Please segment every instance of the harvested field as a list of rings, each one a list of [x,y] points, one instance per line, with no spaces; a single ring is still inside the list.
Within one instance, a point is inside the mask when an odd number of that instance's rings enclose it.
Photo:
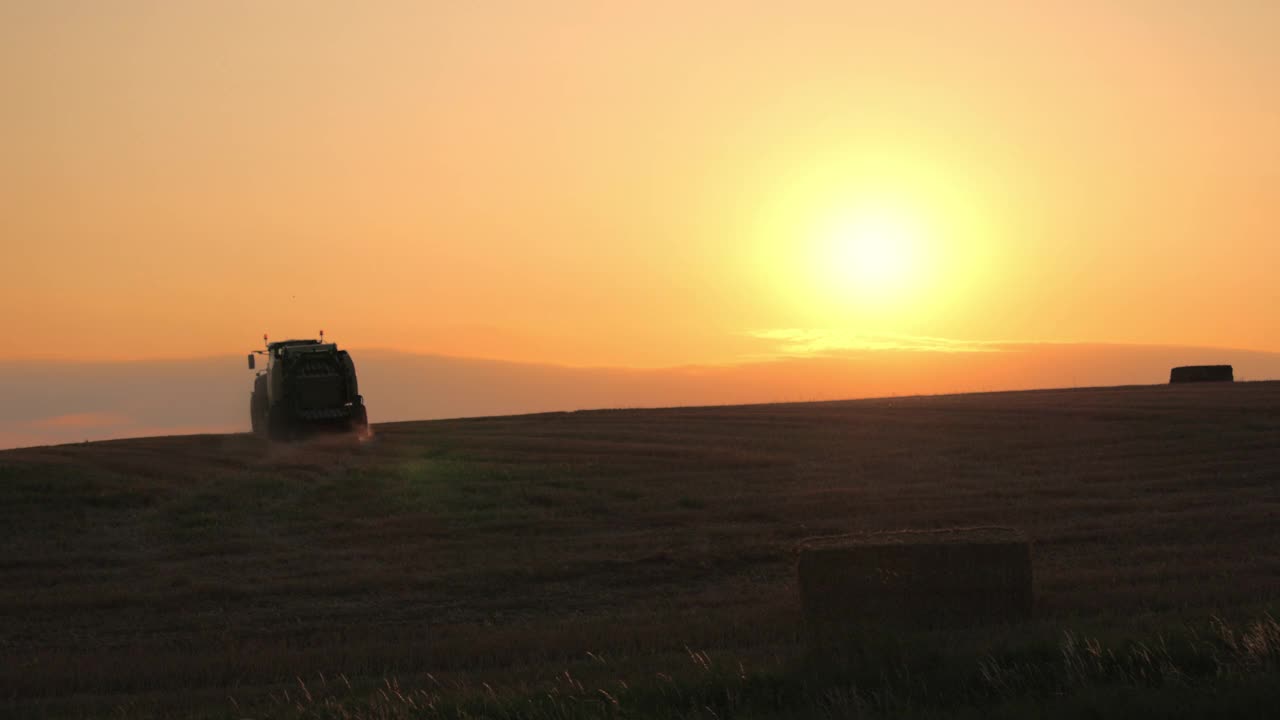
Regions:
[[[600,411],[376,426],[376,442],[363,446],[336,442],[272,448],[247,435],[156,438],[0,452],[0,690],[0,714],[32,716],[125,706],[179,714],[206,704],[227,713],[229,695],[245,705],[310,677],[413,678],[533,689],[571,668],[575,677],[599,671],[592,657],[607,658],[610,677],[636,678],[688,664],[689,648],[759,668],[773,668],[797,652],[800,617],[795,548],[800,540],[817,535],[986,525],[1018,526],[1034,544],[1037,617],[1053,643],[1071,623],[1173,612],[1201,619],[1273,602],[1280,587],[1280,383],[1236,383],[1029,392],[762,406]]]
[[[826,627],[894,623],[922,627],[1025,621],[1031,617],[1033,601],[1031,551],[1024,535],[1008,528],[955,528],[926,531],[901,531],[807,539],[800,545],[798,581],[806,624],[819,631]]]

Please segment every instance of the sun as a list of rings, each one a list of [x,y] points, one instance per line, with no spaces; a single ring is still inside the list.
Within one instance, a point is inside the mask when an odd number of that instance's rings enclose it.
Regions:
[[[829,160],[823,159],[788,176],[758,209],[751,235],[752,270],[761,287],[772,291],[773,312],[795,326],[853,328],[865,333],[935,333],[955,318],[975,314],[976,302],[994,291],[996,274],[1009,263],[997,253],[1009,242],[1005,217],[983,192],[982,178],[956,177],[927,159],[907,153]]]
[[[819,273],[825,280],[825,284],[839,296],[866,301],[887,302],[909,292],[918,282],[923,268],[922,247],[925,240],[922,224],[916,215],[898,208],[881,206],[857,208],[838,215],[821,228],[815,255]]]

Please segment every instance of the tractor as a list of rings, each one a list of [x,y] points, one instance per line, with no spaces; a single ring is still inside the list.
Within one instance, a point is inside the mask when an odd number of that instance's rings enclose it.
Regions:
[[[358,394],[357,378],[353,362],[347,352],[339,349],[335,343],[325,343],[322,330],[319,340],[288,340],[269,342],[267,336],[262,336],[267,349],[251,352],[248,356],[248,368],[255,371],[257,355],[266,355],[266,369],[257,371],[250,403],[252,429],[256,435],[275,441],[288,442],[321,432],[350,432],[362,437],[368,435],[368,419],[362,396]]]

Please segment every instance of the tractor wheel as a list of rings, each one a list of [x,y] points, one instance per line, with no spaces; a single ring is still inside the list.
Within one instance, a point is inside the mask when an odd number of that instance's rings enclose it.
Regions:
[[[251,395],[250,411],[251,415],[251,424],[254,434],[264,438],[267,434],[268,426],[267,418],[268,414],[267,381],[266,374],[255,377],[254,389]]]
[[[366,407],[361,403],[353,407],[349,423],[351,432],[360,435],[365,435],[368,431],[368,420]]]
[[[266,399],[256,392],[251,395],[250,409],[252,432],[256,435],[262,437],[266,435],[267,431],[267,416]]]

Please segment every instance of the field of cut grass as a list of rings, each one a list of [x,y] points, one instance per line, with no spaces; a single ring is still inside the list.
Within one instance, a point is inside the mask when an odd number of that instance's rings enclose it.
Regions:
[[[1280,592],[1280,382],[1092,389],[738,407],[604,411],[377,425],[375,442],[359,445],[336,438],[274,448],[248,435],[154,438],[0,452],[0,716],[403,717],[588,717],[1019,716],[1031,709],[1067,717],[1094,711],[1119,718],[1135,708],[1173,715],[1251,716],[1280,704],[1280,631],[1270,617]],[[804,537],[852,531],[975,525],[1016,526],[1034,541],[1036,620],[1021,627],[863,637],[817,652],[801,639],[793,548]]]

